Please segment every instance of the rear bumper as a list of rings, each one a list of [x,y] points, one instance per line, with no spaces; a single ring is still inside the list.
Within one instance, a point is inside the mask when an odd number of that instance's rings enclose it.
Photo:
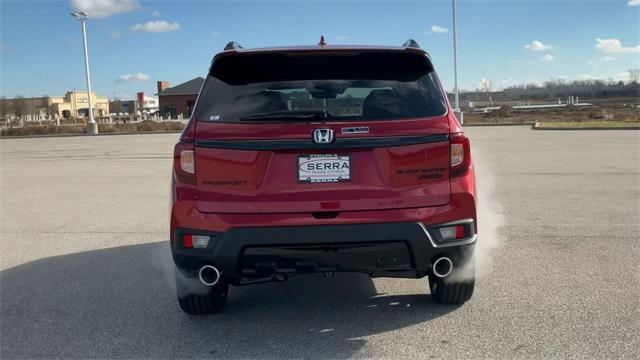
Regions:
[[[245,227],[231,228],[224,232],[204,231],[200,229],[174,228],[172,252],[175,265],[183,271],[194,275],[202,265],[212,264],[221,270],[223,281],[233,284],[242,284],[260,280],[277,280],[301,273],[326,272],[363,272],[373,276],[384,276],[418,278],[429,274],[433,260],[441,256],[447,256],[453,259],[454,263],[462,261],[474,246],[477,236],[473,230],[473,235],[467,239],[448,243],[439,243],[431,228],[420,222],[391,222],[385,223],[297,226],[257,227]],[[208,235],[212,238],[207,249],[183,249],[179,240],[184,233]]]
[[[439,256],[445,255],[453,259],[454,265],[462,263],[475,244],[477,229],[476,205],[473,166],[465,175],[451,179],[451,191],[449,203],[440,206],[381,210],[345,211],[326,218],[320,217],[313,213],[203,213],[198,210],[195,192],[184,186],[174,188],[171,221],[172,254],[176,267],[195,276],[200,266],[211,264],[221,269],[223,281],[233,284],[249,283],[256,280],[278,280],[297,273],[354,271],[367,273],[373,276],[385,276],[419,278],[429,274],[432,261]],[[467,240],[459,240],[445,245],[439,243],[433,229],[439,225],[467,219],[474,225]],[[208,235],[212,237],[208,249],[185,249],[181,247],[181,236],[185,233]]]

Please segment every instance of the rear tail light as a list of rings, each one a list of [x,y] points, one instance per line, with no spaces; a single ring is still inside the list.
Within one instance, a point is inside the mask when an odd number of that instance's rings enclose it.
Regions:
[[[182,150],[180,153],[180,158],[181,170],[185,172],[190,174],[194,174],[195,172],[195,166],[194,151],[192,150]]]
[[[455,133],[450,135],[450,161],[451,171],[450,176],[453,177],[459,176],[467,172],[471,164],[470,145],[468,137],[463,133]]]
[[[192,141],[181,140],[175,147],[174,152],[174,170],[177,181],[181,183],[195,185],[195,160],[194,145]]]
[[[184,234],[183,237],[183,247],[189,249],[203,249],[207,248],[210,240],[210,237],[206,235],[202,235]]]
[[[464,148],[463,144],[451,144],[451,167],[456,166],[461,164],[464,160]]]

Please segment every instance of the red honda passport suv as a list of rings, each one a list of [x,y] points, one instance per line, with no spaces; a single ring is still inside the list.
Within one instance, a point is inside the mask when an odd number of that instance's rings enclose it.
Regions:
[[[475,281],[473,250],[477,237],[476,197],[470,143],[451,108],[428,55],[412,39],[401,47],[333,46],[324,45],[300,47],[244,49],[233,41],[214,57],[189,122],[174,150],[171,226],[171,249],[176,268],[176,283],[179,305],[188,314],[218,313],[225,305],[229,286],[284,280],[291,276],[310,273],[361,272],[373,277],[428,278],[432,298],[439,303],[460,304],[471,298]]]

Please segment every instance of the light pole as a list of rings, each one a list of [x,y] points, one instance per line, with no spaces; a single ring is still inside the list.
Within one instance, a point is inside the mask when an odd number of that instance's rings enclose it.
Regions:
[[[69,14],[81,22],[84,52],[84,59],[85,75],[87,87],[88,99],[88,110],[89,120],[87,126],[87,134],[98,134],[98,127],[94,119],[92,110],[91,91],[90,73],[89,69],[88,52],[86,32],[86,22],[88,19],[88,14],[84,12],[78,12]]]
[[[457,61],[457,37],[456,30],[457,32],[456,21],[456,0],[452,0],[452,24],[453,32],[452,30],[453,42],[453,52],[454,74],[454,78],[455,100],[455,108],[454,110],[457,116],[461,123],[463,123],[463,115],[460,110],[459,101],[458,76]]]

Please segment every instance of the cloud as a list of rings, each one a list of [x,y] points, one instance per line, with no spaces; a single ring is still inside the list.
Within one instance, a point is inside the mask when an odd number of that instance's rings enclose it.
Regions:
[[[640,0],[629,0],[627,4],[631,7],[636,6],[640,6]]]
[[[217,37],[222,35],[221,32],[217,31],[212,31],[211,34],[213,37]]]
[[[105,18],[116,14],[134,11],[139,9],[140,7],[138,0],[70,0],[70,5],[74,11],[85,11],[90,17],[99,18]]]
[[[545,54],[541,59],[540,57],[540,61],[545,62],[550,62],[555,60],[554,56],[553,56],[550,54]]]
[[[160,16],[160,12],[156,10],[155,10],[151,12],[151,15],[154,16]]]
[[[581,80],[589,80],[598,79],[598,78],[590,74],[582,74],[576,77],[578,78],[576,79]]]
[[[604,39],[596,38],[596,49],[601,51],[605,53],[640,53],[640,45],[633,47],[623,47],[621,42],[618,38]]]
[[[582,74],[577,77],[578,80],[612,80],[617,82],[620,81],[625,81],[629,80],[629,71],[621,71],[615,70],[606,75],[602,74],[598,75],[588,74]]]
[[[490,92],[492,89],[493,84],[492,83],[489,79],[483,78],[478,82],[476,84],[476,89],[480,91],[486,92]]]
[[[119,31],[112,31],[108,33],[109,37],[113,39],[118,39],[122,37],[122,33]]]
[[[499,88],[503,89],[510,86],[511,85],[513,85],[513,77],[511,76],[507,76],[506,78],[501,80]]]
[[[504,85],[507,85],[513,82],[513,77],[511,76],[509,76],[507,77],[500,82]]]
[[[151,78],[147,75],[142,73],[138,73],[134,74],[124,74],[120,76],[116,80],[116,82],[120,83],[133,82],[140,82],[149,80]]]
[[[341,41],[347,40],[349,37],[346,35],[338,35],[337,37],[336,35],[336,40]]]
[[[437,25],[432,25],[431,27],[431,31],[429,32],[439,34],[445,33],[448,33],[449,31],[448,29]]]
[[[590,60],[589,59],[588,64],[594,64],[602,62],[612,62],[616,60],[616,58],[612,56],[606,55],[602,57],[595,60]]]
[[[155,33],[176,31],[180,29],[180,26],[178,22],[171,23],[164,20],[159,20],[155,21],[150,21],[143,23],[139,23],[134,25],[130,27],[130,30],[136,32],[151,32]]]
[[[544,44],[543,42],[536,40],[535,40],[528,44],[524,45],[524,49],[531,51],[534,51],[539,52],[551,50],[554,47],[550,44]]]
[[[629,71],[623,71],[619,72],[616,72],[612,77],[614,81],[629,81],[630,83],[630,75]]]

